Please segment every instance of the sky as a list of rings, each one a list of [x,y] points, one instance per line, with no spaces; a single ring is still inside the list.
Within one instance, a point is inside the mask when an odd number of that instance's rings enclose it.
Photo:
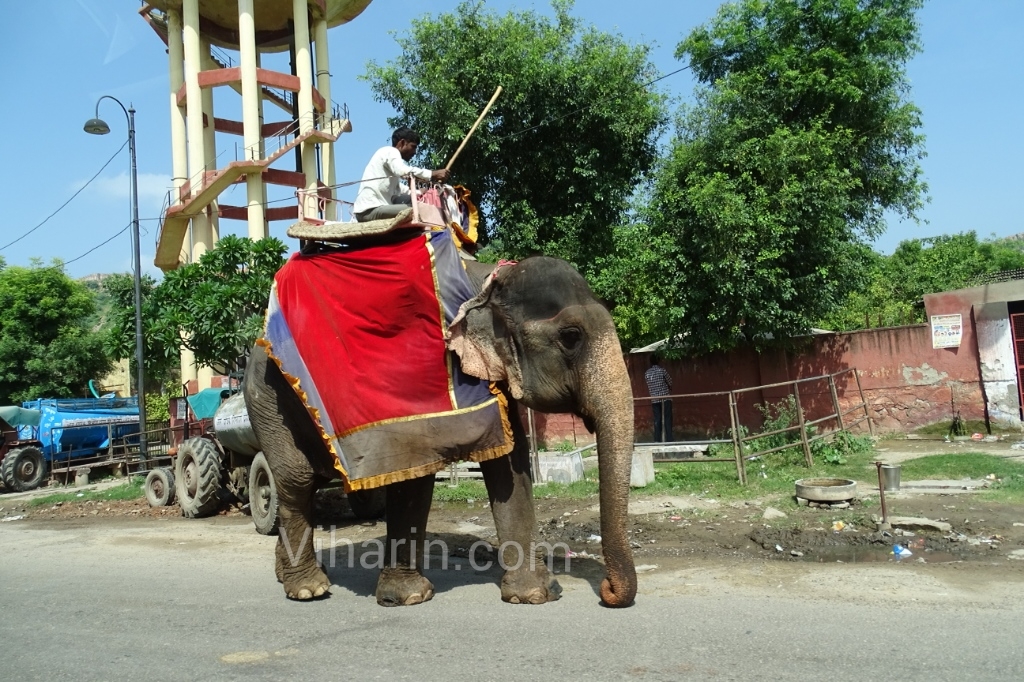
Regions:
[[[135,107],[143,272],[159,276],[153,263],[158,216],[171,183],[169,77],[165,46],[137,12],[141,3],[129,0],[57,0],[40,9],[36,3],[0,2],[0,63],[7,64],[0,117],[4,168],[0,196],[5,211],[0,223],[0,255],[8,265],[28,265],[34,260],[62,259],[71,277],[131,270],[129,156],[126,148],[127,120],[116,103],[104,99],[99,113],[110,125],[111,133],[103,137],[85,134],[81,126],[94,115],[97,99],[107,94]],[[1024,104],[1024,3],[1016,0],[927,0],[919,16],[923,51],[907,65],[911,98],[922,110],[927,157],[921,162],[930,197],[918,223],[891,218],[887,231],[873,246],[889,254],[902,240],[975,230],[982,239],[1024,233],[1018,197],[1024,195],[1022,108]],[[405,33],[414,17],[453,10],[458,0],[374,0],[358,19],[329,31],[333,100],[348,105],[354,130],[336,142],[338,183],[358,179],[372,151],[389,142],[391,106],[374,101],[368,83],[359,79],[369,59],[383,64],[400,53],[394,35]],[[672,57],[677,44],[695,27],[710,20],[721,3],[713,0],[577,0],[573,14],[602,30],[616,32],[632,42],[652,43],[651,60],[662,74],[683,66]],[[694,83],[686,70],[656,85],[679,102],[692,101]],[[548,0],[488,0],[487,7],[499,11],[530,9],[551,15]],[[214,95],[216,115],[238,119],[236,94],[226,89]],[[218,165],[235,158],[238,137],[218,134]],[[246,234],[245,221],[221,220],[221,234]],[[271,234],[296,247],[285,235],[287,221],[271,222]],[[243,185],[222,200],[230,204],[244,204]],[[353,201],[355,187],[340,196]]]

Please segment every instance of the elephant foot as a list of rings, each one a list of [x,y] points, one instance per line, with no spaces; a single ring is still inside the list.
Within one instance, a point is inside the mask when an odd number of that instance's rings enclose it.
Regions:
[[[329,593],[330,581],[320,566],[316,565],[309,571],[294,573],[290,573],[283,570],[279,563],[276,567],[277,580],[283,584],[286,595],[289,599],[304,601],[325,596]]]
[[[560,599],[562,589],[557,581],[544,567],[535,571],[523,570],[509,571],[504,574],[501,583],[501,597],[503,601],[515,604],[541,604]]]
[[[433,584],[417,571],[408,569],[386,568],[381,571],[376,590],[376,600],[379,605],[387,607],[419,604],[431,600],[434,594]]]
[[[329,594],[330,582],[321,571],[321,576],[317,578],[309,579],[298,581],[284,581],[284,586],[287,598],[295,600],[304,601],[325,596]]]

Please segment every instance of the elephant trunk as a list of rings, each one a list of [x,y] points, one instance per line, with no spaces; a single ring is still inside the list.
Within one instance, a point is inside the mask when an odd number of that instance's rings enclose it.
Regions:
[[[637,578],[631,549],[626,535],[630,476],[632,460],[634,429],[634,412],[629,378],[616,335],[612,331],[595,338],[590,359],[580,378],[582,402],[593,421],[597,436],[600,482],[600,506],[602,545],[606,568],[606,578],[602,581],[600,595],[603,602],[610,607],[626,607],[633,604],[637,588]]]

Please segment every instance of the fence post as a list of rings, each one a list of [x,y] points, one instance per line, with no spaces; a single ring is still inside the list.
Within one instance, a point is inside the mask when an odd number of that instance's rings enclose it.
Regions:
[[[855,377],[861,402],[864,408],[869,430],[869,435],[873,437],[875,436],[872,419],[865,400],[859,376],[859,371],[855,368],[852,369]]]
[[[799,382],[793,382],[794,391],[800,435],[805,456],[805,461],[808,467],[813,467],[813,459],[809,445],[806,430],[805,421],[802,409],[799,393]]]
[[[828,377],[829,381],[829,385],[833,403],[840,430],[845,430],[843,417],[839,402],[837,390],[834,379],[835,375],[831,374]]]
[[[729,399],[730,415],[732,427],[731,431],[738,476],[739,481],[742,485],[746,485],[745,461],[742,454],[742,450],[739,433],[739,428],[738,411],[734,392],[729,391]]]

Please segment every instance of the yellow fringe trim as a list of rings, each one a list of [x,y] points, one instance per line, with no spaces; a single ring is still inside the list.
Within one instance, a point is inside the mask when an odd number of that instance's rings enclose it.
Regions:
[[[288,383],[300,399],[316,425],[321,437],[334,460],[334,468],[339,472],[346,492],[377,488],[394,483],[435,474],[452,462],[444,459],[415,467],[352,481],[342,465],[332,439],[323,429],[319,416],[319,410],[308,405],[308,395],[301,387],[301,383],[299,379],[284,371],[280,360],[273,354],[272,343],[261,337],[256,342],[277,366]],[[473,452],[468,455],[467,460],[479,463],[507,455],[511,452],[514,446],[512,429],[508,415],[508,399],[492,381],[488,386],[499,407],[499,412],[505,442],[501,445]],[[463,413],[489,406],[494,403],[488,401],[487,403],[457,411]],[[379,422],[375,425],[398,421],[407,421],[418,418],[414,417]],[[429,415],[417,417],[424,418]]]
[[[346,490],[349,490],[349,478],[347,473],[341,465],[340,458],[329,435],[325,431],[321,424],[318,410],[308,404],[308,394],[301,388],[300,380],[285,371],[280,360],[273,354],[272,343],[261,337],[255,343],[264,349],[268,356],[277,366],[286,380],[293,389],[312,418],[327,448],[334,458],[334,467],[340,474]]]

